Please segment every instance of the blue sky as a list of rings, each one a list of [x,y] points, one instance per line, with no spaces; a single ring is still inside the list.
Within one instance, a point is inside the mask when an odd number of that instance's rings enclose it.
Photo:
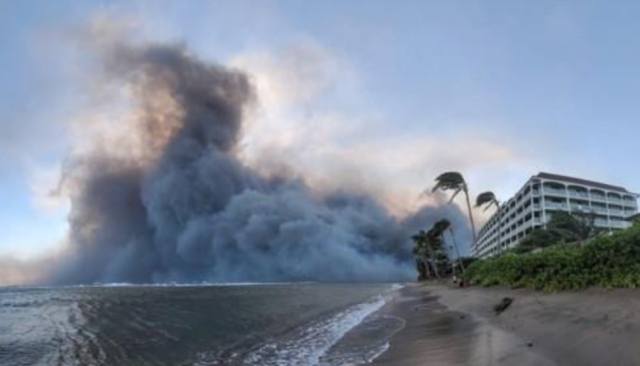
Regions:
[[[0,1],[0,225],[0,253],[31,255],[53,247],[63,240],[68,204],[47,201],[46,193],[54,187],[60,164],[78,142],[70,123],[91,111],[87,89],[90,67],[85,67],[84,50],[72,38],[96,18],[105,17],[109,23],[133,23],[131,37],[147,40],[184,42],[198,57],[247,69],[261,84],[263,114],[256,117],[248,134],[248,162],[266,146],[280,146],[283,160],[303,143],[309,148],[288,163],[303,170],[310,166],[315,171],[353,171],[350,161],[361,173],[344,181],[367,180],[365,186],[388,197],[413,197],[443,169],[463,170],[475,192],[492,189],[505,199],[532,173],[550,171],[610,182],[640,192],[640,173],[632,164],[640,130],[640,61],[640,4],[632,1],[502,1],[200,1],[196,2],[160,1],[43,1]],[[258,137],[265,125],[278,136]]]

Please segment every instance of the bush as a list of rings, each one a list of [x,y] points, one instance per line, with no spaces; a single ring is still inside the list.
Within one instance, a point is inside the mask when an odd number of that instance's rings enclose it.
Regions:
[[[584,289],[590,286],[599,286],[607,288],[635,288],[640,286],[640,226],[636,225],[634,227],[605,236],[600,236],[590,240],[585,246],[571,245],[553,245],[539,252],[519,254],[514,252],[509,252],[493,258],[475,261],[468,267],[464,277],[469,283],[487,286],[500,285],[514,288],[525,287],[549,292]]]

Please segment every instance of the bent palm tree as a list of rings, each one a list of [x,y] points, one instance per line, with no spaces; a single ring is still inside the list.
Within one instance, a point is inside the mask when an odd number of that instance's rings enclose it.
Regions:
[[[434,192],[438,190],[446,191],[453,190],[454,192],[449,201],[450,204],[461,191],[465,194],[469,217],[473,238],[473,246],[477,245],[477,235],[469,195],[467,183],[459,172],[445,172],[436,178],[436,184],[432,190]]]
[[[449,220],[445,219],[441,219],[435,223],[433,227],[434,233],[435,233],[439,236],[443,235],[444,232],[450,228],[451,224]]]
[[[465,267],[461,256],[458,247],[457,242],[454,231],[452,227],[451,226],[448,230],[451,236],[455,250],[456,250],[457,259],[461,268],[461,273],[463,273],[463,275],[465,271]]]
[[[497,210],[498,209],[500,208],[500,204],[496,197],[494,193],[490,191],[489,191],[481,193],[477,196],[476,201],[475,208],[479,208],[484,206],[484,211],[488,210],[491,206],[495,206]]]
[[[500,210],[500,204],[496,197],[494,193],[490,191],[486,191],[478,195],[476,199],[476,203],[475,207],[478,208],[485,206],[483,211],[487,211],[491,206],[495,206],[497,212]],[[501,241],[502,233],[500,232],[498,233],[499,241]],[[502,246],[500,243],[499,248],[500,252],[502,250]]]
[[[422,263],[424,270],[428,273],[421,273],[420,278],[426,279],[427,275],[433,272],[436,278],[440,278],[437,266],[434,262],[435,258],[435,252],[432,246],[431,238],[430,233],[420,230],[417,234],[412,237],[415,244],[413,252],[419,262]]]
[[[440,235],[444,238],[444,234],[447,230],[450,233],[453,245],[456,252],[456,260],[458,261],[461,268],[461,272],[464,273],[465,271],[464,265],[461,260],[461,256],[460,253],[452,226],[449,220],[445,219],[441,219],[433,226],[439,231]]]

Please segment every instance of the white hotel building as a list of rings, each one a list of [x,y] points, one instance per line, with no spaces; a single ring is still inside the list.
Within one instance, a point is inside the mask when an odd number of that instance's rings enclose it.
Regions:
[[[575,178],[546,173],[540,173],[530,178],[514,197],[503,203],[498,211],[487,221],[478,234],[478,241],[473,251],[475,257],[487,257],[516,246],[535,229],[544,227],[554,213],[559,211],[574,212],[588,212],[596,215],[595,225],[601,228],[612,230],[628,228],[631,224],[631,218],[638,214],[637,198],[640,196],[621,187]]]

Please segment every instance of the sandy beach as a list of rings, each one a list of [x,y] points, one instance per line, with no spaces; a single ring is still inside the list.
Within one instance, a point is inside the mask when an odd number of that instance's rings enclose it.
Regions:
[[[640,365],[640,291],[593,289],[578,293],[545,294],[528,290],[514,290],[495,288],[467,288],[463,289],[440,286],[411,284],[405,287],[384,311],[390,316],[396,316],[406,320],[406,326],[391,339],[389,350],[374,361],[373,365],[395,365],[404,366],[427,365],[431,366],[446,365],[559,365],[565,366],[578,365]],[[513,304],[502,314],[496,315],[492,307],[505,297],[514,298]]]

